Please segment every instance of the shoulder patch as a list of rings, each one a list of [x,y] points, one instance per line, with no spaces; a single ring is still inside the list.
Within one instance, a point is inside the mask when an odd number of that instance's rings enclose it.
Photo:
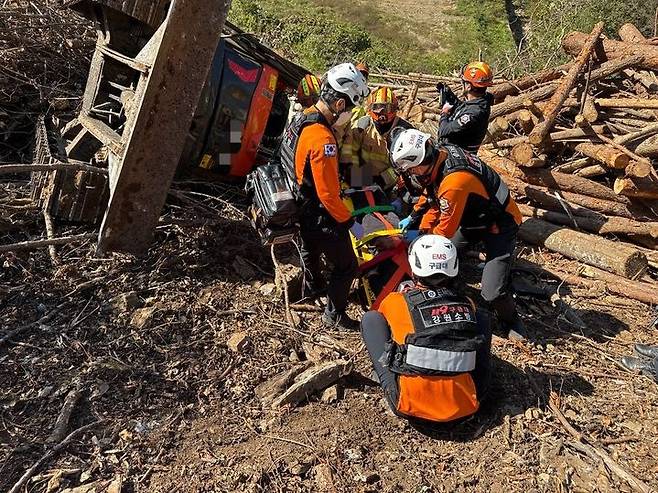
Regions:
[[[443,213],[447,213],[450,209],[450,204],[448,200],[444,198],[440,198],[439,203],[440,207],[440,211]]]
[[[466,114],[463,115],[458,118],[458,123],[462,126],[467,124],[471,119],[470,115]]]
[[[324,155],[327,157],[333,157],[337,156],[337,145],[335,144],[325,144],[324,147]]]

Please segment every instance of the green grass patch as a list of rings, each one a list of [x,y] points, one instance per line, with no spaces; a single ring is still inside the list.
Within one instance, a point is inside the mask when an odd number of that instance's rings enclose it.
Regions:
[[[441,39],[436,42],[446,49],[440,50],[429,50],[407,33],[403,22],[393,28],[385,22],[391,23],[391,19],[382,19],[383,12],[376,13],[376,3],[367,10],[360,11],[357,4],[350,5],[344,0],[331,0],[310,10],[308,0],[234,0],[229,18],[243,29],[256,33],[267,43],[285,55],[314,71],[321,72],[337,62],[365,60],[374,67],[402,72],[416,71],[432,73],[446,73],[477,57],[480,48],[486,58],[512,44],[510,33],[505,31],[504,14],[496,0],[456,0],[460,15],[443,30]]]

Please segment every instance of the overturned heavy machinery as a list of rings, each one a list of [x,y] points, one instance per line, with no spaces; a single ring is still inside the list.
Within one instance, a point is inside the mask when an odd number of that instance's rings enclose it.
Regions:
[[[229,2],[184,0],[170,2],[120,1],[76,1],[66,2],[69,6],[96,23],[98,37],[79,116],[60,129],[46,121],[40,121],[36,151],[40,163],[57,161],[71,164],[69,168],[37,173],[33,176],[33,196],[53,217],[70,221],[101,222],[97,250],[141,253],[147,249],[175,172],[200,174],[206,180],[219,176],[240,177],[246,175],[257,161],[267,159],[274,150],[286,120],[288,108],[286,93],[305,73],[304,69],[287,61],[225,21]],[[83,168],[91,163],[96,169]]]

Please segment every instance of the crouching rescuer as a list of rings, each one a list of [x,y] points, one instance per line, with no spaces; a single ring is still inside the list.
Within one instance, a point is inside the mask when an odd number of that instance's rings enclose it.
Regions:
[[[457,250],[449,239],[436,235],[425,235],[414,240],[409,249],[409,263],[414,277],[413,282],[386,297],[377,311],[370,311],[363,316],[361,327],[362,335],[381,386],[393,411],[403,417],[433,422],[448,422],[472,415],[477,411],[487,391],[490,374],[491,331],[488,319],[479,315],[472,301],[456,293],[454,283],[459,270]]]
[[[281,149],[282,162],[288,169],[293,170],[300,189],[300,233],[302,241],[301,256],[305,272],[306,286],[311,295],[320,295],[326,290],[328,300],[322,320],[325,325],[348,329],[358,329],[358,324],[345,313],[350,289],[358,268],[357,260],[351,244],[349,229],[354,222],[350,212],[342,202],[339,177],[337,144],[331,126],[338,124],[345,118],[349,119],[351,110],[365,100],[369,92],[365,78],[350,62],[335,66],[329,70],[321,88],[318,102],[295,117],[285,131]],[[323,253],[331,267],[326,287],[321,269],[320,260]]]
[[[461,252],[478,243],[483,243],[486,260],[482,274],[481,295],[493,308],[503,331],[512,339],[522,340],[526,338],[526,330],[517,312],[515,302],[510,291],[509,277],[521,218],[521,214],[506,185],[499,175],[476,156],[454,145],[437,146],[430,135],[413,129],[403,131],[397,134],[391,149],[391,159],[400,173],[405,173],[424,192],[411,215],[400,222],[400,228],[406,231],[406,236],[411,239],[419,234],[433,233],[449,238]]]

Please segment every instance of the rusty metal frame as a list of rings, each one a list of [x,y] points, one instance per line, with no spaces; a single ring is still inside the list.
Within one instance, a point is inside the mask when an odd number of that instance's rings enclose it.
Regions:
[[[185,139],[214,55],[230,5],[230,0],[174,0],[165,21],[139,55],[130,61],[145,67],[135,91],[134,99],[140,107],[128,116],[120,141],[121,148],[116,147],[115,135],[111,135],[88,115],[81,120],[86,129],[99,132],[100,140],[105,141],[104,137],[115,144],[110,161],[110,201],[99,233],[98,252],[121,251],[139,254],[145,252],[149,246],[183,149]]]

